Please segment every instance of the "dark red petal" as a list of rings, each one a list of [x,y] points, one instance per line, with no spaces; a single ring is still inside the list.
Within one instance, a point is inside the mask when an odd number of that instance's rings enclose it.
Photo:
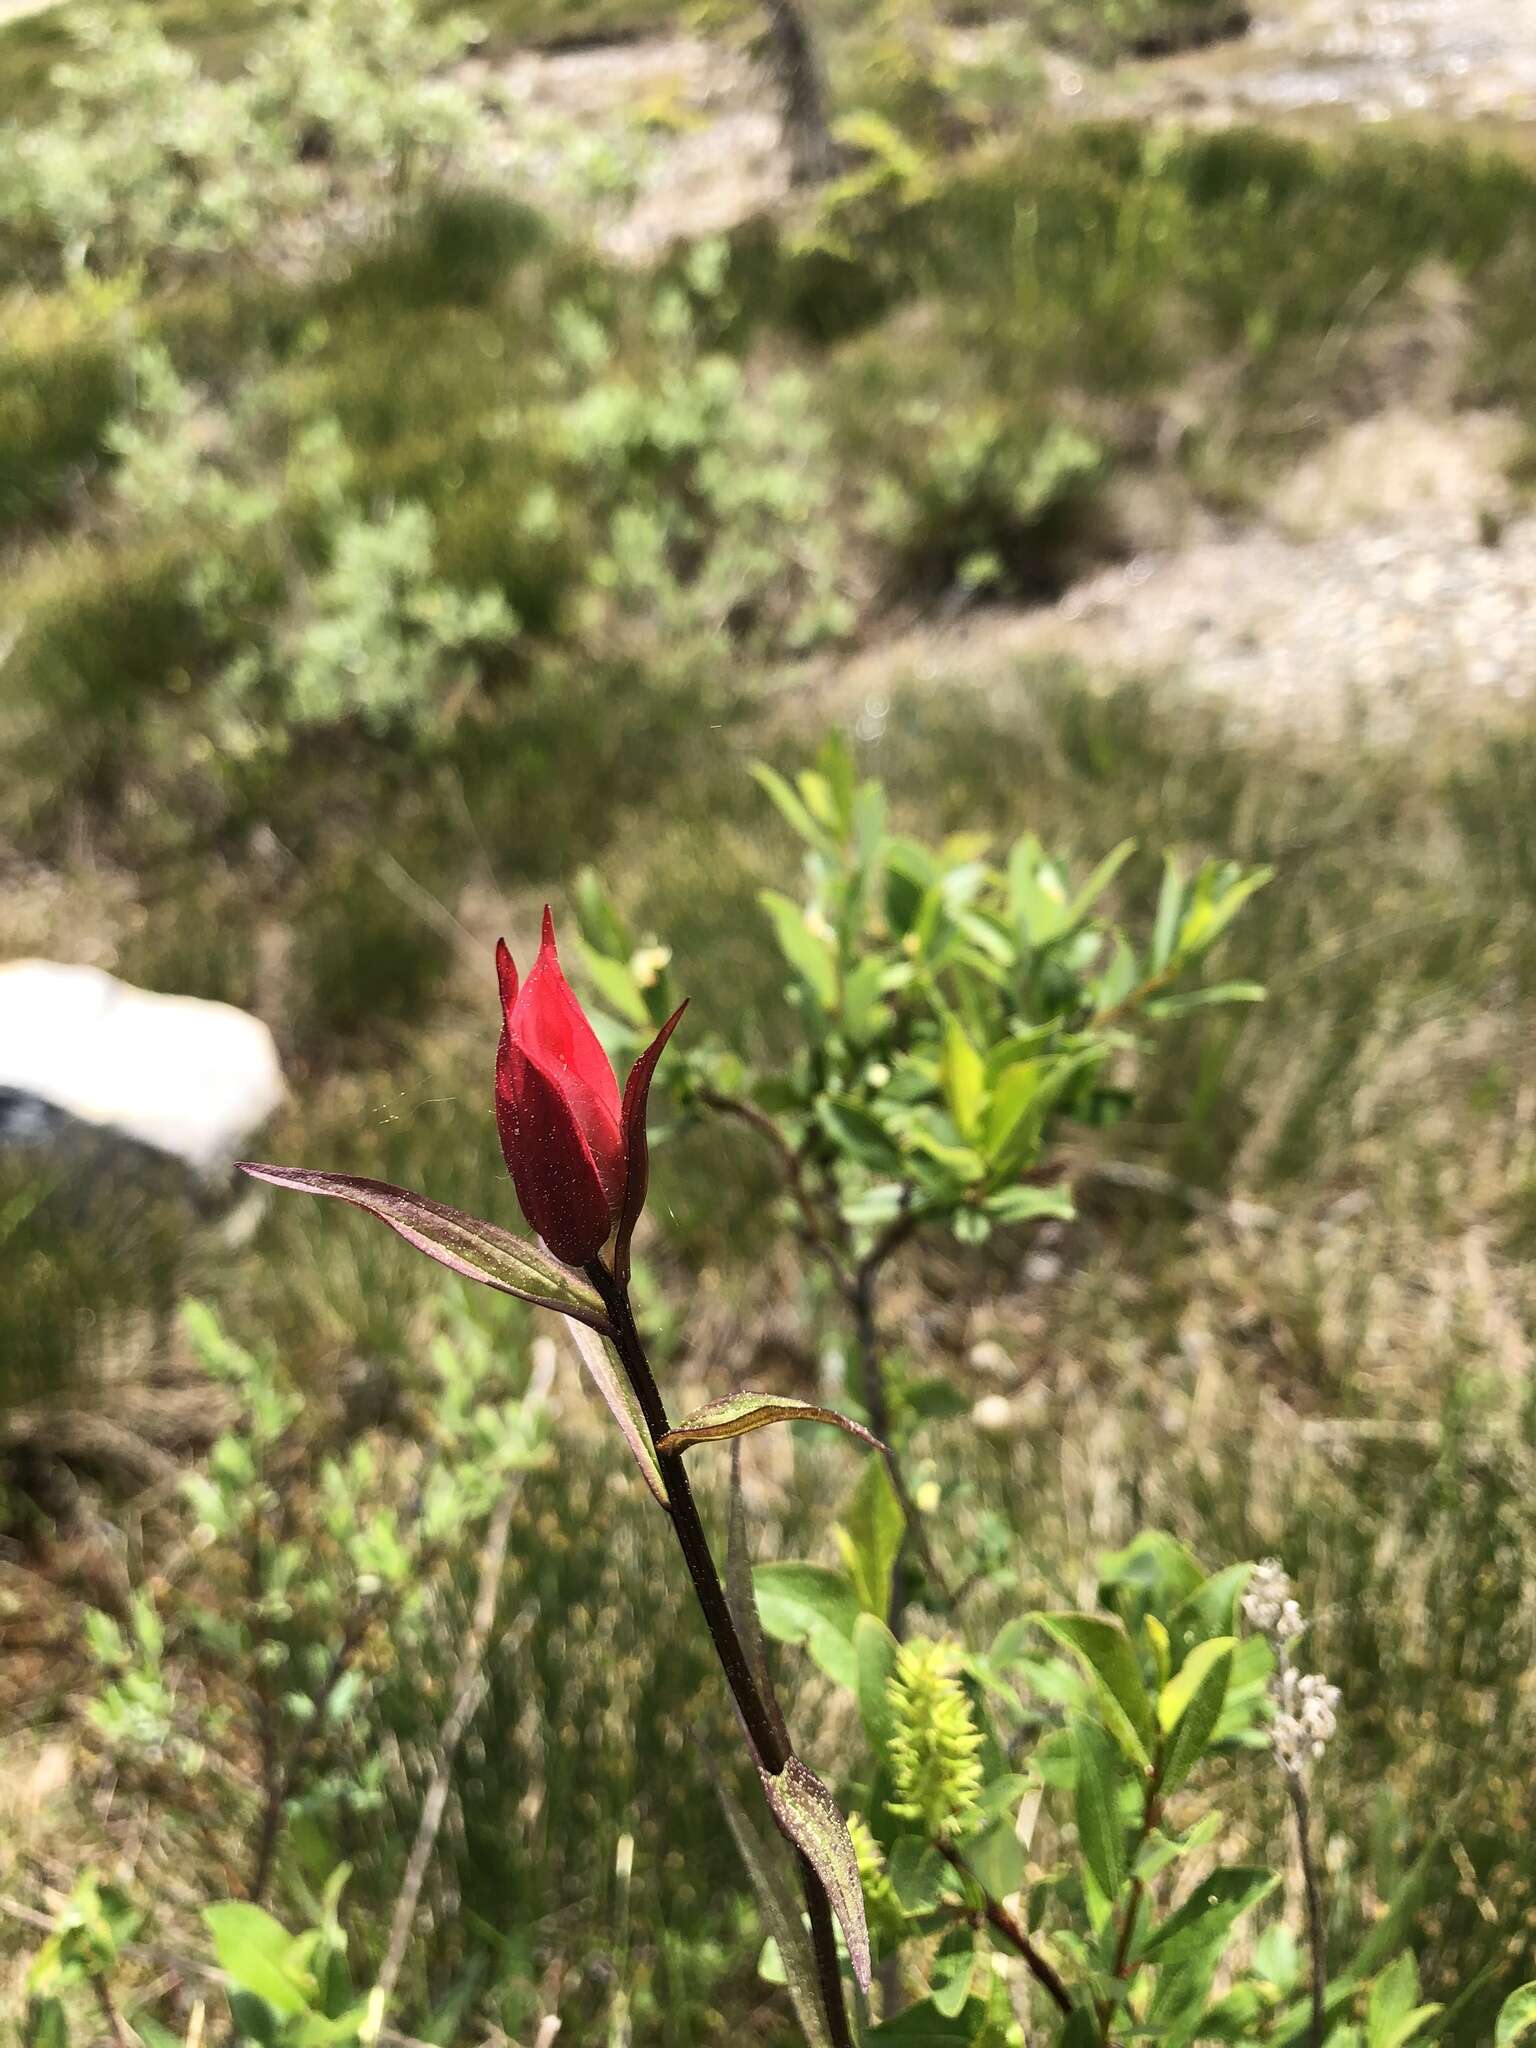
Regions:
[[[526,1219],[553,1254],[570,1265],[584,1266],[602,1249],[613,1229],[613,1212],[609,1194],[581,1126],[559,1086],[504,1033],[498,1050],[495,1093],[498,1130],[506,1163]]]
[[[618,1215],[613,1262],[615,1275],[621,1286],[628,1282],[630,1266],[630,1241],[645,1203],[649,1182],[649,1162],[647,1120],[648,1097],[654,1070],[667,1043],[687,1007],[686,999],[666,1022],[648,1048],[639,1055],[627,1079],[622,1106],[621,1123],[626,1172],[622,1204]]]
[[[500,997],[504,1020],[509,1016],[517,997],[519,986],[519,977],[513,958],[504,938],[498,938],[495,955]]]
[[[613,1069],[559,964],[551,914],[546,907],[541,950],[506,1018],[511,1045],[537,1067],[563,1098],[584,1137],[615,1212],[622,1194],[624,1149],[621,1136],[619,1088]]]

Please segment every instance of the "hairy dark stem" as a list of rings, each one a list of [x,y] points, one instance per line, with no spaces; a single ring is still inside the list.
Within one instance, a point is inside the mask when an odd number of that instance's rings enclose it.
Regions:
[[[1311,2048],[1322,2048],[1326,2031],[1326,1924],[1321,1879],[1312,1850],[1309,1800],[1304,1779],[1299,1771],[1284,1769],[1283,1774],[1295,1820],[1298,1849],[1307,1905],[1311,1984],[1312,2019],[1310,2036]]]
[[[667,1413],[633,1316],[627,1291],[599,1259],[585,1269],[603,1302],[613,1328],[613,1344],[633,1388],[651,1436],[667,1497],[667,1511],[725,1677],[760,1767],[773,1777],[781,1775],[792,1753],[758,1683],[724,1591],[680,1453],[663,1453],[658,1445],[671,1429]],[[853,2037],[845,2003],[831,1906],[824,1887],[809,1861],[797,1851],[826,2017],[834,2048],[853,2048]]]
[[[981,1890],[984,1900],[982,1916],[990,1927],[1022,1958],[1030,1972],[1064,2016],[1071,2016],[1075,2009],[1071,1996],[1060,1976],[1035,1945],[1028,1934],[1000,1902],[994,1899],[955,1849],[943,1841],[935,1841],[934,1846],[954,1869]]]

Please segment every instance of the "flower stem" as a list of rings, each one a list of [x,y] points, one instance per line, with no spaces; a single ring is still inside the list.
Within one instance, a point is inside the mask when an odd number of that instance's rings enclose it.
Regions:
[[[1322,2048],[1326,2031],[1326,1930],[1322,1888],[1312,1848],[1309,1799],[1303,1775],[1300,1771],[1285,1769],[1283,1775],[1295,1819],[1299,1856],[1307,1904],[1312,2010],[1310,2040],[1311,2048]]]
[[[628,1291],[598,1259],[585,1270],[602,1299],[612,1326],[614,1347],[633,1388],[653,1443],[667,1498],[667,1511],[719,1660],[759,1766],[771,1776],[779,1777],[792,1755],[778,1717],[759,1686],[727,1600],[680,1453],[663,1453],[658,1445],[671,1429],[667,1413],[633,1316]],[[821,1990],[833,2048],[854,2048],[840,1973],[831,1905],[821,1880],[805,1856],[797,1851]]]

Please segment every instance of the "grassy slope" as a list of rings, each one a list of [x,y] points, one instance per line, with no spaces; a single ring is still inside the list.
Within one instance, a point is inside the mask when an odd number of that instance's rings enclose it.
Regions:
[[[1128,1149],[1199,1185],[1272,1203],[1281,1220],[1257,1235],[1104,1196],[1042,1294],[999,1260],[981,1307],[937,1321],[936,1353],[979,1393],[972,1341],[999,1341],[1030,1425],[973,1447],[962,1427],[928,1446],[1018,1520],[1043,1587],[1140,1514],[1167,1521],[1210,1557],[1283,1549],[1323,1617],[1316,1650],[1352,1714],[1328,1803],[1344,1922],[1367,1919],[1396,1862],[1446,1816],[1498,1920],[1497,1943],[1465,1888],[1441,1888],[1425,1948],[1434,1996],[1453,1995],[1495,1946],[1529,1975],[1528,1714],[1531,1414],[1521,1417],[1536,1192],[1512,1108],[1532,1087],[1536,881],[1524,827],[1536,795],[1536,743],[1446,735],[1405,755],[1346,762],[1245,747],[1168,691],[1030,671],[1002,701],[928,692],[899,699],[869,765],[888,775],[914,825],[1031,826],[1087,854],[1122,836],[1276,862],[1279,878],[1224,960],[1274,986],[1265,1010],[1203,1025],[1154,1063]],[[591,858],[677,952],[679,977],[718,1029],[760,1034],[777,977],[751,898],[785,850],[744,796],[747,753],[787,741],[736,685],[740,663],[675,674],[663,646],[593,660],[562,602],[569,565],[516,550],[507,526],[528,473],[481,430],[536,367],[548,305],[577,293],[624,308],[648,287],[489,213],[467,244],[449,208],[337,285],[167,288],[146,311],[188,373],[227,397],[257,365],[293,368],[296,406],[339,413],[361,460],[360,492],[411,490],[439,511],[445,572],[545,609],[534,645],[439,746],[417,755],[340,733],[267,770],[207,759],[197,637],[172,568],[196,534],[143,548],[100,526],[101,434],[121,386],[93,331],[61,346],[45,302],[0,369],[0,461],[27,631],[9,674],[30,725],[4,819],[22,854],[54,871],[35,944],[62,950],[120,872],[149,913],[121,923],[115,964],[132,979],[280,1007],[296,1097],[273,1153],[414,1182],[469,1207],[511,1214],[483,1105],[491,1002],[480,955],[401,902],[397,864],[483,937]],[[1484,336],[1499,336],[1536,222],[1531,181],[1499,160],[1369,142],[1337,158],[1246,135],[1190,143],[1146,164],[1138,138],[1114,129],[982,158],[909,205],[877,200],[854,219],[856,258],[787,250],[770,231],[741,238],[721,334],[731,348],[799,360],[851,466],[869,462],[892,387],[1091,423],[1128,467],[1143,464],[1163,395],[1203,373],[1212,389],[1209,442],[1258,467],[1381,393],[1372,345],[1418,264],[1456,265]],[[667,1867],[662,1917],[697,1930],[700,1870],[731,1930],[730,1871],[702,1786],[682,1773],[667,1798],[631,1780],[623,1728],[654,1758],[697,1709],[702,1666],[644,1657],[655,1547],[580,1451],[519,1528],[516,1567],[546,1617],[574,1606],[589,1618],[546,1628],[497,1683],[532,1714],[528,1757],[476,1784],[483,1829],[454,1852],[471,1899],[537,1956],[601,1957],[609,1940],[598,1899],[620,1823],[637,1814],[644,1867]],[[436,1295],[430,1273],[360,1221],[279,1202],[246,1259],[203,1241],[149,1255],[116,1217],[99,1226],[118,1255],[94,1307],[142,1306],[148,1272],[211,1295],[243,1336],[269,1335],[317,1390],[358,1357],[409,1377]],[[785,1283],[750,1205],[722,1211],[713,1139],[689,1138],[657,1161],[657,1287],[733,1303],[750,1333]],[[739,2011],[747,1988],[718,1989],[704,1944],[652,1942],[635,1963],[647,2039],[712,2039],[708,2007]],[[19,1238],[35,1291],[7,1290],[7,1352],[39,1378],[65,1372],[46,1216]],[[1374,326],[1333,352],[1335,386],[1314,389],[1317,344],[1368,277],[1385,277]],[[907,1326],[955,1292],[958,1268],[940,1251],[914,1263]],[[763,1543],[797,1549],[830,1469],[818,1462]],[[956,566],[945,505],[908,569],[940,588]],[[1488,349],[1466,372],[1476,396],[1519,395],[1520,359]],[[384,1821],[357,1845],[362,1897],[391,1866]],[[1194,448],[1169,490],[1226,490]],[[968,546],[1019,540],[984,500]],[[1298,1415],[1344,1423],[1324,1447],[1300,1441]],[[537,1768],[544,1802],[531,1822],[520,1803]],[[1279,1817],[1243,1807],[1253,1840]],[[1403,1428],[1385,1447],[1354,1422]],[[1150,855],[1125,886],[1151,891]]]

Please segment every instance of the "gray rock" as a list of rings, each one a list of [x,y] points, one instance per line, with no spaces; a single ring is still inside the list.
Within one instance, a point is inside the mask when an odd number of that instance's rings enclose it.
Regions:
[[[0,1144],[55,1148],[84,1127],[180,1162],[204,1183],[220,1182],[255,1131],[280,1108],[286,1092],[271,1032],[260,1020],[230,1005],[142,990],[97,969],[33,959],[0,964]]]

